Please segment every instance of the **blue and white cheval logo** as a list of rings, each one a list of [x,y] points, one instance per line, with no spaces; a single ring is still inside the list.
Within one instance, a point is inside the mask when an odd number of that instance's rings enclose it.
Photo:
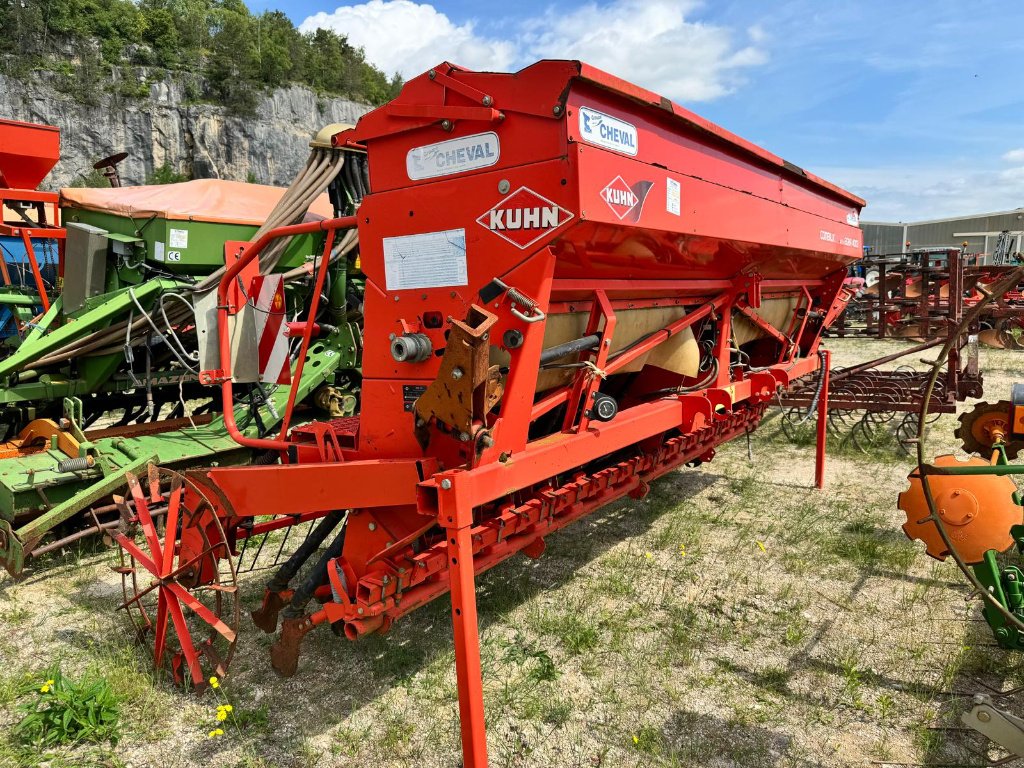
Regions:
[[[579,130],[581,139],[586,142],[632,156],[637,155],[638,145],[638,134],[635,126],[622,120],[586,107],[580,107],[579,112]]]

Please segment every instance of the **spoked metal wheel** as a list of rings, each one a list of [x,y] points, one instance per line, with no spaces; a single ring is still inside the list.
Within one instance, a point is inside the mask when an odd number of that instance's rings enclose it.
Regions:
[[[228,542],[216,509],[201,489],[184,475],[150,464],[144,486],[136,476],[127,473],[127,494],[114,497],[123,519],[114,537],[119,547],[119,564],[115,569],[121,574],[124,602],[119,608],[126,611],[135,625],[138,641],[150,648],[155,668],[169,670],[177,684],[200,690],[205,688],[211,675],[224,676],[234,651],[241,616],[235,570]],[[162,512],[165,521],[162,537],[157,525]]]

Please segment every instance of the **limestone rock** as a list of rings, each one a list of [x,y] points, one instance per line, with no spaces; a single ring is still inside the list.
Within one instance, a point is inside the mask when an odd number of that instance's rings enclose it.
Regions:
[[[124,184],[141,185],[154,170],[168,163],[178,172],[197,178],[220,178],[287,186],[309,155],[308,141],[324,126],[334,123],[353,123],[372,107],[342,99],[324,98],[306,88],[293,86],[266,93],[252,117],[240,117],[211,104],[188,103],[180,85],[170,80],[151,84],[148,98],[136,99],[104,94],[98,106],[83,105],[53,87],[42,74],[27,83],[0,75],[0,118],[50,124],[61,128],[61,160],[40,188],[58,189],[89,173],[95,160],[126,150],[130,157],[119,166]]]

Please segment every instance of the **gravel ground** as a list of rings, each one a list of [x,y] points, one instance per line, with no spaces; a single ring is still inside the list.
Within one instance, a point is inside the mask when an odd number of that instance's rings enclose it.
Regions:
[[[492,766],[979,766],[1001,756],[979,737],[959,728],[959,714],[979,690],[1009,690],[1020,683],[1020,657],[997,649],[954,565],[931,560],[899,530],[905,518],[895,507],[912,462],[889,445],[867,455],[832,441],[825,492],[812,490],[813,444],[792,444],[781,436],[777,417],[767,421],[751,440],[752,462],[743,439],[723,447],[713,463],[669,474],[644,501],[620,501],[552,537],[541,560],[515,558],[479,579],[485,687]],[[281,680],[269,670],[270,641],[244,615],[232,673],[219,690],[235,707],[222,737],[211,739],[217,697],[180,694],[149,671],[122,615],[114,613],[121,589],[110,551],[95,546],[52,558],[17,584],[0,576],[0,730],[10,731],[24,687],[57,662],[66,674],[103,673],[121,701],[123,736],[117,747],[81,745],[49,752],[26,748],[0,734],[0,765],[183,767],[200,766],[460,766],[454,665],[447,603],[439,600],[398,623],[389,635],[350,643],[321,630],[307,636],[297,676]],[[1020,352],[982,351],[988,400],[1004,399],[1020,368]],[[897,342],[829,340],[838,366],[900,349]],[[952,451],[954,418],[947,415],[934,426],[931,454]],[[242,583],[243,606],[256,607],[263,586],[256,576]],[[1021,702],[1010,696],[1003,703],[1020,713]]]

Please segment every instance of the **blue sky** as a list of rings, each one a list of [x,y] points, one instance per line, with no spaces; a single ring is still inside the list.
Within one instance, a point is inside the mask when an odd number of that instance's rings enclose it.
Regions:
[[[542,57],[580,58],[667,96],[784,157],[868,198],[865,219],[910,220],[1024,207],[1024,4],[1017,0],[887,0],[786,0],[782,2],[671,0],[601,0],[588,3],[536,0],[494,3],[459,0],[369,0],[359,3],[313,0],[284,3],[260,0],[252,8],[282,7],[303,30],[325,25],[349,36],[378,67],[412,76],[445,59],[473,68],[514,70]]]

